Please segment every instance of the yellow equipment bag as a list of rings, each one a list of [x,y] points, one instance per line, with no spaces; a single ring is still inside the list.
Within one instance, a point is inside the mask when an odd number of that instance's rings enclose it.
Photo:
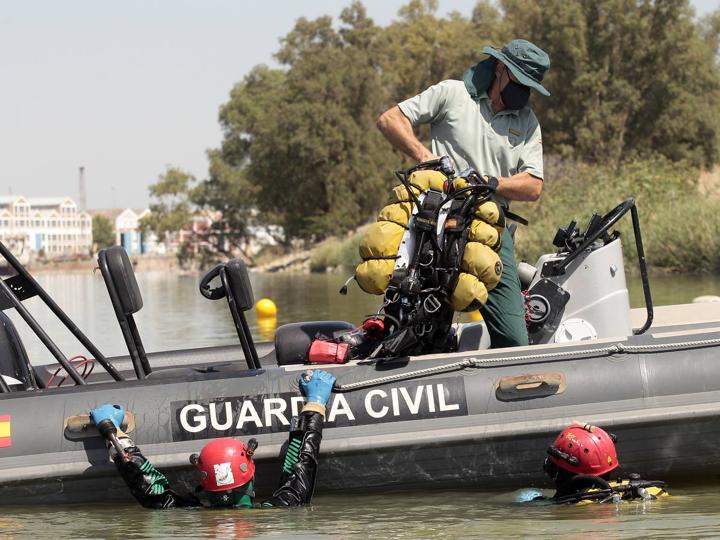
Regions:
[[[394,259],[397,255],[405,228],[395,223],[388,221],[378,221],[370,226],[364,236],[359,246],[359,251],[360,255],[363,259],[384,258],[390,257]]]
[[[501,209],[494,201],[486,201],[477,207],[475,211],[475,216],[492,225],[501,225],[504,227],[505,223],[505,219]]]
[[[394,268],[395,263],[395,259],[369,259],[362,262],[356,269],[355,278],[359,286],[366,292],[370,294],[383,295],[390,282]]]
[[[461,271],[454,289],[449,299],[450,306],[456,311],[463,311],[469,308],[476,309],[475,302],[478,302],[483,305],[487,302],[488,291],[484,284],[478,280],[475,276]]]
[[[390,204],[400,202],[408,202],[412,203],[413,201],[407,190],[404,185],[400,185],[395,187],[392,191],[390,199]],[[421,193],[418,189],[412,186],[413,192],[417,196]]]
[[[484,283],[489,292],[496,286],[500,279],[502,271],[502,264],[498,255],[493,249],[486,245],[478,242],[467,242],[461,264],[461,269],[475,276]]]
[[[398,202],[400,203],[388,204],[379,212],[377,220],[380,221],[387,221],[395,223],[403,227],[407,227],[414,205],[409,202]]]
[[[489,246],[496,251],[500,250],[501,241],[501,237],[496,228],[484,221],[475,218],[471,223],[468,235],[468,241],[473,242],[479,242]]]
[[[443,192],[445,184],[446,178],[443,174],[438,171],[426,170],[420,170],[412,173],[409,178],[409,181],[411,185],[418,188],[421,192],[430,189]]]

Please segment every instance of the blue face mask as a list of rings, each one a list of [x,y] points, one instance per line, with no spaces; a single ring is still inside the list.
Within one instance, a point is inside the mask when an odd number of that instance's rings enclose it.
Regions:
[[[522,109],[528,102],[530,93],[530,88],[519,84],[511,80],[510,79],[500,94],[501,98],[507,109],[514,110]]]

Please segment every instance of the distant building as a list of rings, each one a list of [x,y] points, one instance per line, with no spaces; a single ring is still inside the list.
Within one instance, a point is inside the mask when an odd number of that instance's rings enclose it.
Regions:
[[[24,242],[31,251],[51,258],[66,255],[89,255],[92,248],[92,220],[88,213],[79,209],[73,199],[67,197],[45,198],[28,198],[21,196],[0,196],[0,240],[7,241],[11,240]]]
[[[151,233],[143,234],[140,228],[140,220],[151,212],[147,209],[117,208],[110,209],[97,209],[88,211],[92,216],[101,215],[106,217],[111,221],[116,237],[115,244],[122,246],[129,255],[137,255],[151,253],[164,253],[164,245],[159,245],[155,235]]]

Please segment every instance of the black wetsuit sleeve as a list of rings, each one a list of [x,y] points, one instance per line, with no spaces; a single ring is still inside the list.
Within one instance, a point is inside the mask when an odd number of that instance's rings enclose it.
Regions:
[[[129,460],[123,461],[118,454],[113,459],[118,470],[133,496],[143,507],[157,509],[201,506],[200,500],[191,495],[179,495],[172,490],[166,477],[159,471],[145,458],[137,447],[131,446],[125,450]]]
[[[263,507],[288,507],[309,504],[313,494],[317,470],[320,445],[322,437],[323,417],[319,412],[304,412],[300,414],[298,425],[296,430],[291,431],[285,455],[279,486],[273,494],[260,505]]]

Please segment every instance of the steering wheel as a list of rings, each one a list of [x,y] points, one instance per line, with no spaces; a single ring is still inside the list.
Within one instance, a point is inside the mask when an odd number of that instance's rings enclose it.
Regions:
[[[563,274],[571,262],[598,239],[602,236],[629,211],[635,206],[635,202],[634,198],[630,197],[608,212],[594,225],[591,224],[585,234],[581,243],[563,259],[546,263],[549,267],[547,270],[548,275],[556,275]]]
[[[212,300],[218,300],[226,296],[226,291],[222,281],[219,287],[211,287],[211,282],[220,276],[220,272],[224,269],[225,263],[220,263],[209,270],[200,281],[199,288],[200,293],[206,298]]]
[[[585,239],[583,243],[585,247],[593,242],[602,236],[629,211],[634,206],[635,202],[634,198],[630,197],[605,214],[594,226],[589,227],[585,234]]]

